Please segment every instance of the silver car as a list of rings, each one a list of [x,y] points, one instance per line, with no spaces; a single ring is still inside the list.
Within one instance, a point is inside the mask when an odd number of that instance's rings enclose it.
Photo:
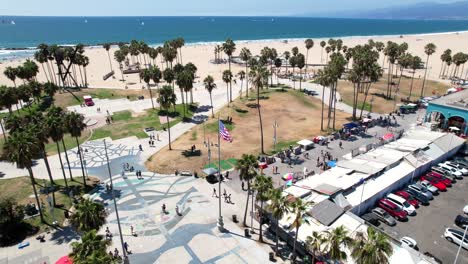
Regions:
[[[433,198],[433,196],[431,192],[425,187],[418,183],[414,183],[416,184],[409,185],[408,188],[423,195],[430,200],[434,199]]]
[[[421,181],[420,184],[426,188],[434,195],[438,195],[439,191],[437,187],[433,186],[429,181],[423,180],[425,181]]]
[[[372,209],[372,211],[371,212],[382,222],[390,226],[392,226],[396,225],[396,220],[391,216],[384,210],[381,208],[377,208],[379,207]]]

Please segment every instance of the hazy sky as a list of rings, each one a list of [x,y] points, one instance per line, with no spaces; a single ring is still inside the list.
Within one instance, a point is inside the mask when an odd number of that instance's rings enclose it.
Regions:
[[[58,0],[2,0],[0,7],[0,15],[30,15],[49,16],[53,15],[60,16],[166,16],[189,15],[197,16],[214,15],[224,16],[285,15],[332,13],[338,11],[380,8],[398,5],[405,5],[430,1],[428,0],[385,0],[381,1],[377,0],[80,0],[76,1]],[[454,2],[454,0],[437,0],[437,2]]]

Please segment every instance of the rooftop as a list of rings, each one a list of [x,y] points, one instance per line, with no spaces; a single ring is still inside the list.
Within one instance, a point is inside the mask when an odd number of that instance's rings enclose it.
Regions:
[[[449,94],[450,95],[443,96],[439,98],[429,102],[429,104],[433,104],[440,105],[457,108],[464,110],[468,110],[468,89],[465,89],[465,90]]]

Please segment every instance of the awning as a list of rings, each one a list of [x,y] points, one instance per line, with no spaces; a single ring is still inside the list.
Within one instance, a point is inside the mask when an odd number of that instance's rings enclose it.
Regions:
[[[352,122],[351,123],[347,123],[343,125],[343,128],[350,129],[358,126],[358,125]]]
[[[346,210],[352,207],[350,203],[348,201],[343,195],[344,194],[340,193],[338,194],[331,199],[336,203],[334,204],[336,204],[345,210]]]

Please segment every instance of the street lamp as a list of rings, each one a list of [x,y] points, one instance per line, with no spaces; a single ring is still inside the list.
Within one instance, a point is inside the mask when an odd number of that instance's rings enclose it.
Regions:
[[[276,129],[279,127],[277,121],[275,120],[273,125],[274,131],[273,144],[274,142],[274,152],[276,152],[277,136]]]

